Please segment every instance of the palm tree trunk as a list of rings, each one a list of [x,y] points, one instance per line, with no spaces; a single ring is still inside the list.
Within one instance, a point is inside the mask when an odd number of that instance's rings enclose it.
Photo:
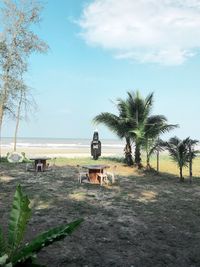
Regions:
[[[180,166],[180,182],[183,182],[184,180],[184,178],[182,172],[182,166]]]
[[[142,168],[141,159],[140,144],[139,145],[136,141],[135,148],[135,163],[136,165],[139,169]]]
[[[126,137],[126,145],[124,150],[125,152],[125,162],[126,162],[128,166],[132,166],[133,164],[132,151],[131,147],[130,138],[128,137]]]
[[[150,159],[149,146],[148,141],[147,139],[145,143],[146,155],[146,169],[149,170],[151,169],[150,163]]]
[[[146,162],[146,166],[147,170],[150,170],[151,169],[150,162],[150,156],[148,152],[146,152],[146,157],[147,155]]]

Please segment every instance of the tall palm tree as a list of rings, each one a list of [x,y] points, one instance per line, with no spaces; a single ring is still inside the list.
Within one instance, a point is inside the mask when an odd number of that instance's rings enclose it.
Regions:
[[[121,99],[118,99],[116,105],[119,115],[117,115],[107,112],[103,112],[96,116],[93,120],[96,123],[101,123],[105,125],[121,139],[125,139],[126,141],[126,145],[124,150],[125,152],[125,160],[128,165],[133,165],[132,153],[131,146],[131,140],[129,130],[130,132],[131,126],[129,121],[127,118],[127,106],[125,101]]]
[[[177,126],[167,124],[167,120],[163,115],[150,116],[152,110],[153,102],[153,93],[150,93],[145,99],[140,95],[139,90],[135,92],[127,92],[128,96],[125,100],[118,99],[117,103],[117,107],[119,114],[118,116],[111,113],[106,112],[102,113],[94,118],[94,122],[104,124],[121,138],[125,138],[126,142],[125,152],[126,160],[130,166],[133,162],[131,152],[131,141],[135,143],[135,163],[140,169],[141,165],[141,149],[143,145],[151,140],[155,139],[160,134],[167,131]]]
[[[167,149],[173,161],[174,160],[176,162],[179,168],[180,181],[184,181],[183,172],[183,167],[188,167],[188,165],[191,159],[192,156],[193,159],[196,155],[197,150],[196,152],[194,149],[191,156],[189,149],[191,145],[193,146],[199,142],[197,140],[193,140],[188,137],[188,138],[182,140],[175,136],[176,137],[170,138],[170,140],[169,141],[164,144],[164,145]]]
[[[128,92],[128,97],[126,101],[127,103],[128,114],[129,121],[131,121],[132,128],[130,131],[132,140],[134,140],[135,144],[135,163],[140,169],[141,165],[141,148],[145,135],[145,123],[149,115],[152,108],[153,100],[153,93],[150,93],[145,99],[141,97],[139,91],[135,91],[137,92]]]

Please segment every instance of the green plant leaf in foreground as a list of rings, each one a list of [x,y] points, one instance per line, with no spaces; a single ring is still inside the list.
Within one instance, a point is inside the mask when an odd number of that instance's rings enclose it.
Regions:
[[[72,233],[83,221],[83,219],[80,219],[66,225],[53,228],[41,234],[34,239],[28,244],[24,247],[15,255],[14,256],[12,260],[14,266],[17,262],[23,262],[34,254],[40,251],[42,248],[47,246],[51,244],[56,241],[58,241],[64,238],[68,235]]]
[[[20,185],[18,185],[15,193],[12,208],[10,215],[8,230],[8,244],[10,252],[11,255],[15,254],[15,251],[18,247],[24,236],[25,229],[31,214],[31,209],[29,208],[29,204],[30,202],[27,196],[23,194],[22,190]]]

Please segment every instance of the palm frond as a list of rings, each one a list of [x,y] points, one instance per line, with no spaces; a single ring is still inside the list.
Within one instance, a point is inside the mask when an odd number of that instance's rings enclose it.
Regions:
[[[106,113],[102,113],[96,116],[93,120],[94,123],[99,124],[99,123],[103,124],[109,128],[110,130],[116,134],[121,138],[125,137],[127,132],[126,126],[124,120],[123,120],[119,117],[111,113],[105,112]]]

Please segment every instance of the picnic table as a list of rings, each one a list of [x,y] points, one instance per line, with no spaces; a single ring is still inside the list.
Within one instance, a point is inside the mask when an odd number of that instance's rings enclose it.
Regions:
[[[89,181],[92,183],[99,184],[100,182],[100,180],[98,176],[98,173],[104,173],[104,171],[105,169],[111,167],[108,165],[83,165],[82,167],[88,170],[89,176]]]
[[[35,170],[41,171],[43,170],[44,172],[47,168],[47,160],[49,160],[52,158],[48,157],[32,157],[34,158],[30,158],[30,160],[34,161]],[[38,164],[42,164],[43,168],[39,168],[37,169]]]

